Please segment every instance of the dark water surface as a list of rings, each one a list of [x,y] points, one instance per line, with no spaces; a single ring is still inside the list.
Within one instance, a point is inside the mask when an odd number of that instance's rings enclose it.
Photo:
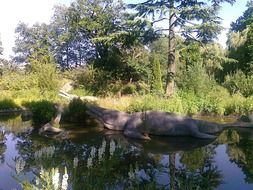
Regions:
[[[96,190],[103,189],[154,189],[211,190],[215,189],[224,190],[253,190],[253,129],[226,130],[220,134],[216,140],[203,140],[187,137],[151,137],[152,141],[142,141],[127,139],[120,133],[104,130],[97,127],[77,126],[71,125],[64,127],[72,129],[71,140],[59,141],[32,133],[29,129],[31,125],[29,122],[22,122],[20,116],[14,117],[16,118],[0,120],[0,190],[22,189],[20,184],[26,181],[30,185],[28,189],[36,188],[43,189],[42,185],[46,186],[50,189],[72,189],[79,190],[92,189]]]

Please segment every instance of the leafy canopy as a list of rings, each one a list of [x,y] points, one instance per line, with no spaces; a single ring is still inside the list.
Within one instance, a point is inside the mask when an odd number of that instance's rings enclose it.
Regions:
[[[186,38],[195,38],[195,37],[204,42],[208,42],[217,37],[217,34],[222,30],[221,23],[221,19],[218,15],[218,11],[219,11],[221,7],[221,3],[226,2],[233,4],[236,0],[210,0],[206,1],[194,0],[189,1],[181,0],[148,0],[144,2],[137,4],[130,4],[129,7],[136,10],[138,16],[147,17],[152,18],[154,24],[158,22],[169,20],[169,15],[171,12],[175,12],[175,20],[174,25],[180,28],[179,32]],[[168,28],[164,28],[158,31],[168,30]]]

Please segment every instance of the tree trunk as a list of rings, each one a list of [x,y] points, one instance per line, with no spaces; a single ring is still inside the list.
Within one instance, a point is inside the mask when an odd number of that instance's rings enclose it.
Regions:
[[[173,8],[174,8],[174,0],[171,0],[170,3],[170,8],[171,6],[169,17],[169,26],[168,49],[168,62],[167,71],[166,90],[166,94],[167,96],[171,96],[174,92],[174,82],[176,70],[175,57],[175,48],[176,42],[175,31],[175,12]]]
[[[176,188],[175,189],[176,185],[175,183],[176,173],[175,158],[175,153],[171,153],[169,156],[169,167],[170,183],[170,190],[175,190]]]

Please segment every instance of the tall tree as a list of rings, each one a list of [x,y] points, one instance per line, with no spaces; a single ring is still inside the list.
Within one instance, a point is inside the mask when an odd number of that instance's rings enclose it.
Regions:
[[[153,33],[149,30],[145,30],[148,28],[147,24],[145,20],[138,19],[134,19],[134,17],[126,12],[125,6],[121,0],[117,1],[107,0],[78,0],[71,4],[72,16],[72,26],[76,28],[80,33],[82,33],[90,39],[94,45],[96,50],[96,58],[106,60],[110,51],[124,47],[125,48],[130,48],[134,44],[140,41],[144,42],[149,38],[145,38],[148,34]],[[144,31],[147,33],[143,34],[142,31]]]
[[[243,14],[243,15],[238,18],[235,22],[232,22],[231,27],[231,29],[230,30],[234,32],[241,32],[247,28],[247,26],[249,26],[252,22],[253,24],[253,1],[251,0],[249,0],[247,4],[247,9]]]
[[[72,16],[73,10],[69,7],[62,5],[57,5],[54,9],[54,14],[52,18],[52,21],[50,25],[51,43],[52,48],[54,52],[55,58],[57,62],[60,66],[63,69],[67,68],[80,66],[86,64],[94,55],[94,49],[93,45],[90,40],[86,34],[80,32],[74,23],[76,22],[74,17]]]
[[[224,68],[225,73],[234,73],[238,70],[239,70],[243,71],[246,75],[253,71],[253,46],[252,48],[253,40],[253,36],[252,38],[253,30],[253,1],[249,1],[247,5],[247,10],[243,13],[244,14],[235,21],[237,22],[232,23],[231,26],[228,36],[228,39],[227,43],[229,52],[228,56],[233,59],[237,60],[237,62],[233,64],[226,64]]]
[[[175,55],[176,38],[175,35],[176,29],[179,28],[178,32],[186,38],[194,38],[199,40],[205,43],[210,41],[217,36],[217,34],[223,29],[220,25],[222,19],[218,16],[218,12],[221,7],[220,3],[227,2],[233,4],[236,0],[207,0],[209,1],[193,0],[188,1],[182,0],[146,0],[145,2],[137,4],[130,4],[129,7],[138,11],[137,16],[148,17],[152,16],[153,24],[160,22],[167,22],[168,28],[163,28],[159,30],[160,32],[165,30],[169,31],[168,40],[169,38],[168,53],[167,78],[166,81],[166,95],[171,96],[174,91],[174,81],[176,72]]]
[[[20,22],[16,28],[15,32],[17,35],[17,37],[15,41],[15,46],[13,49],[15,56],[13,59],[14,61],[19,63],[28,62],[33,53],[39,52],[43,49],[44,53],[46,51],[49,55],[50,53],[50,42],[48,29],[48,25],[44,24],[34,24],[34,25],[30,27],[27,24]]]

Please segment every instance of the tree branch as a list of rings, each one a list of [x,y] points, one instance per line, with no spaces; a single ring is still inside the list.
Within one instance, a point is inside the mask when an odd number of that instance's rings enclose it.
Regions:
[[[181,18],[176,15],[175,16],[176,18],[182,21],[192,25],[197,26],[198,24],[191,22]],[[182,23],[181,22],[181,24],[182,24]]]
[[[152,22],[152,25],[155,23],[165,20],[169,20],[169,18],[163,18],[156,20]]]
[[[156,32],[169,31],[169,29],[158,29],[153,32]]]

